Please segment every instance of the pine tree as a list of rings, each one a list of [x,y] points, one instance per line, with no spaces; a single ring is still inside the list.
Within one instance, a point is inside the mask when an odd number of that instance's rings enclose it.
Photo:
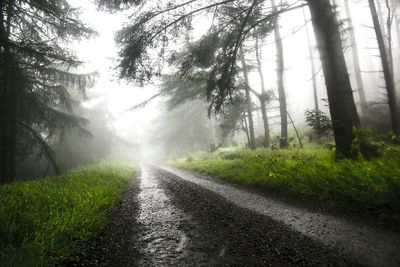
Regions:
[[[164,6],[155,7],[150,4],[143,2],[135,23],[124,28],[118,35],[117,39],[121,45],[120,77],[137,80],[142,82],[159,73],[157,62],[150,57],[150,50],[155,47],[160,48],[160,57],[164,56],[168,42],[176,40],[192,28],[191,19],[194,15],[204,12],[213,16],[213,24],[207,34],[208,36],[213,35],[221,44],[218,49],[214,50],[214,59],[207,85],[208,91],[208,99],[216,110],[220,110],[225,100],[232,97],[232,92],[239,89],[236,75],[238,71],[237,62],[239,55],[238,50],[252,30],[262,23],[276,25],[277,15],[305,6],[301,4],[293,6],[280,5],[273,11],[265,12],[264,6],[267,0],[261,1],[244,1],[230,0],[215,2],[189,0],[189,1],[177,4],[172,1],[166,1]],[[337,153],[347,157],[353,157],[351,145],[355,137],[353,133],[353,127],[359,127],[359,122],[343,52],[340,33],[330,0],[307,0],[311,15],[327,87],[329,102],[335,137]],[[114,1],[98,0],[103,3],[108,2],[107,6],[120,8],[131,1]],[[190,72],[190,60],[188,60],[186,66]],[[143,1],[134,1],[134,4],[139,4]],[[190,12],[185,8],[190,6]]]
[[[344,56],[341,35],[338,27],[338,23],[331,4],[329,0],[308,0],[309,6],[322,65],[328,96],[329,107],[332,121],[337,153],[345,157],[352,157],[356,156],[352,150],[351,146],[354,139],[353,127],[359,127],[360,125],[347,68]]]
[[[1,114],[1,128],[0,132],[1,162],[0,166],[2,182],[16,179],[16,161],[17,157],[33,152],[34,146],[30,143],[33,142],[46,151],[47,155],[52,162],[51,153],[47,144],[51,140],[56,128],[65,128],[79,125],[82,120],[69,112],[73,103],[68,88],[74,88],[79,90],[83,93],[85,88],[94,83],[94,75],[79,75],[71,73],[69,69],[77,66],[81,63],[65,46],[71,38],[87,37],[93,34],[92,30],[85,26],[78,18],[78,11],[70,6],[66,0],[52,1],[40,1],[34,0],[26,1],[9,0],[0,2],[0,40]]]

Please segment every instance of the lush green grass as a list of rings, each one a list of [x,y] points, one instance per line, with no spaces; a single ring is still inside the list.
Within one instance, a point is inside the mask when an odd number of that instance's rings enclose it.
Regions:
[[[94,233],[104,227],[106,220],[106,216],[111,207],[120,199],[130,181],[134,177],[135,171],[133,167],[123,163],[105,163],[96,165],[74,169],[60,176],[29,182],[0,185],[0,266],[44,266],[55,265],[64,260],[86,240]]]
[[[342,207],[351,209],[376,213],[400,221],[400,155],[396,150],[390,151],[384,156],[370,160],[347,160],[335,161],[332,151],[324,149],[292,150],[276,150],[258,149],[254,151],[240,149],[234,150],[217,151],[211,154],[194,154],[178,160],[171,160],[169,164],[179,167],[213,175],[220,178],[237,183],[275,191],[281,194],[317,200],[336,207]]]

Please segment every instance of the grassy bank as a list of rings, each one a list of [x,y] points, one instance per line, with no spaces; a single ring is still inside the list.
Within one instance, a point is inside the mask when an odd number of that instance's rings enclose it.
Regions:
[[[106,216],[111,207],[116,204],[127,187],[135,172],[134,168],[126,164],[112,163],[105,163],[96,165],[74,169],[60,176],[29,182],[0,185],[0,266],[44,266],[55,265],[65,259],[94,233],[103,227],[106,222]]]
[[[233,182],[259,188],[263,188],[286,195],[316,200],[332,206],[354,210],[376,213],[390,220],[400,221],[400,154],[394,153],[368,161],[362,159],[354,161],[349,160],[335,161],[331,151],[321,149],[305,150],[279,150],[273,151],[266,149],[252,150],[218,151],[211,154],[200,154],[190,155],[184,158],[172,160],[168,163],[174,166],[208,174]]]

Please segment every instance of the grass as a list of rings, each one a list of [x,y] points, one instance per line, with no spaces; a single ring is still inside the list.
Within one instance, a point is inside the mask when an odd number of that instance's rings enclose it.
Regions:
[[[0,266],[51,266],[56,265],[65,260],[75,251],[79,248],[81,244],[95,233],[105,226],[107,213],[120,199],[134,175],[135,171],[133,167],[123,163],[102,163],[102,164],[74,169],[59,176],[24,183],[18,182],[0,185]]]
[[[381,157],[370,160],[361,159],[357,160],[346,160],[336,161],[331,151],[324,149],[290,150],[280,150],[258,149],[254,151],[244,149],[219,151],[209,154],[195,154],[179,159],[169,161],[170,165],[212,175],[228,181],[253,187],[271,190],[280,194],[315,200],[331,206],[371,213],[380,215],[385,220],[400,222],[400,156],[398,152],[393,151]]]

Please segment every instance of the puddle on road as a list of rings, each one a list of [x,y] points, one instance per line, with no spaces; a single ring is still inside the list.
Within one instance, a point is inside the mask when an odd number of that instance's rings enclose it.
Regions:
[[[184,220],[189,220],[189,217],[172,205],[170,199],[165,193],[159,182],[152,173],[147,171],[146,168],[142,168],[141,180],[140,187],[141,191],[138,196],[138,200],[140,204],[140,208],[137,220],[142,229],[137,245],[142,255],[139,265],[144,266],[151,265],[155,266],[164,265],[174,265],[181,261],[185,256],[187,246],[190,240],[184,231],[179,227]]]

